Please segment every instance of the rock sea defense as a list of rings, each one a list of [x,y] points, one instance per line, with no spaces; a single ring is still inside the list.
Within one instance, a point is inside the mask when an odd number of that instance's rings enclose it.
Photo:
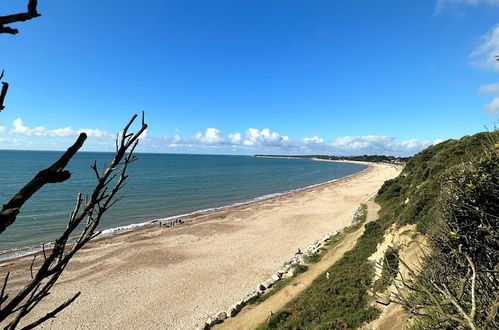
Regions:
[[[243,298],[228,308],[227,311],[217,313],[209,317],[203,326],[198,328],[203,330],[212,328],[215,325],[223,322],[227,318],[234,317],[248,304],[254,299],[265,293],[269,289],[270,289],[280,280],[285,277],[290,277],[294,275],[295,269],[294,265],[298,265],[304,262],[304,257],[320,252],[323,249],[325,244],[334,236],[338,234],[337,230],[323,236],[318,240],[308,246],[304,251],[304,252],[298,249],[294,256],[282,267],[268,279],[257,285],[256,289],[248,294]]]

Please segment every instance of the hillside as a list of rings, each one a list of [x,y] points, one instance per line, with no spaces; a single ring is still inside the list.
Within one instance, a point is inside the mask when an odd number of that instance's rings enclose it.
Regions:
[[[388,293],[388,300],[403,305],[407,313],[412,313],[414,317],[412,324],[415,328],[489,328],[497,326],[498,286],[497,270],[498,250],[499,179],[497,162],[499,153],[498,132],[492,132],[463,137],[459,140],[451,140],[432,146],[410,158],[401,174],[396,178],[388,181],[380,188],[376,201],[381,205],[380,220],[366,225],[366,229],[354,248],[348,252],[328,270],[332,276],[328,279],[321,275],[299,296],[288,304],[260,328],[298,329],[311,327],[325,329],[357,328],[379,317],[382,305],[376,304],[379,292],[394,290],[394,294]],[[385,246],[384,255],[378,265],[374,265],[372,259],[386,238],[401,228],[417,228],[408,237],[414,240],[422,235],[428,244],[418,250],[422,261],[416,267],[404,261],[403,245]],[[376,268],[383,268],[375,278]],[[400,273],[409,274],[400,278]]]

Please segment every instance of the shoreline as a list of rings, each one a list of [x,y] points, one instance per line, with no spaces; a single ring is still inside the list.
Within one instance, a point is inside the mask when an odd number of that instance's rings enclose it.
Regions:
[[[374,163],[358,162],[368,166],[368,167],[356,173],[339,178],[286,191],[268,194],[260,196],[244,201],[221,206],[197,210],[192,212],[165,217],[148,220],[137,223],[105,229],[96,237],[92,241],[103,239],[130,232],[144,227],[157,225],[159,223],[171,221],[179,218],[185,221],[200,215],[206,215],[230,209],[235,207],[249,205],[263,201],[269,200],[283,196],[293,195],[292,194],[335,182],[358,175],[369,169],[369,167]],[[53,240],[44,242],[0,252],[0,267],[6,262],[20,258],[32,256],[38,254],[44,250],[50,250],[53,245]],[[311,159],[315,161],[328,161],[330,160]]]
[[[182,225],[169,228],[150,226],[93,241],[75,256],[51,294],[34,312],[33,317],[44,314],[51,308],[77,291],[82,291],[81,296],[55,319],[46,323],[48,328],[61,329],[83,327],[92,329],[133,328],[193,328],[203,323],[207,317],[218,311],[226,308],[272,274],[299,248],[303,248],[325,234],[348,226],[360,203],[377,191],[384,181],[397,175],[399,171],[390,166],[375,165],[350,177],[290,194],[207,214],[194,215]],[[29,278],[30,257],[24,257],[1,267],[3,273],[10,271],[12,280],[10,289],[20,288]]]

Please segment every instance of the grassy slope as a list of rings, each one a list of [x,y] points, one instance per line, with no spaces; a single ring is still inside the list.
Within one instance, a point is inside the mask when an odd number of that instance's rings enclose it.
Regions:
[[[354,248],[328,270],[331,275],[329,280],[322,276],[318,277],[302,294],[285,306],[285,308],[274,316],[269,323],[260,327],[264,329],[268,328],[297,329],[309,328],[330,329],[350,327],[355,328],[376,318],[379,313],[371,304],[371,299],[366,293],[371,286],[375,267],[366,259],[376,251],[377,244],[381,242],[386,229],[396,222],[402,225],[409,223],[417,223],[418,230],[425,233],[431,224],[437,208],[437,196],[439,192],[439,181],[443,172],[451,167],[480,154],[488,133],[481,133],[473,136],[466,136],[459,140],[450,140],[428,148],[411,158],[403,171],[397,178],[387,181],[380,189],[377,201],[382,207],[379,220],[366,225],[366,230]]]

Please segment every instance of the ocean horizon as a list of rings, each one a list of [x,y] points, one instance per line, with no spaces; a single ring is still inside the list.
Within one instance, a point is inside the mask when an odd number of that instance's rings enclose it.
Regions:
[[[105,214],[98,229],[107,235],[146,224],[153,220],[165,219],[212,211],[274,197],[352,175],[366,169],[367,165],[332,162],[320,162],[307,159],[269,158],[244,155],[165,154],[155,153],[137,153],[138,160],[129,166],[129,179],[120,194],[125,197]],[[66,168],[72,172],[72,177],[66,182],[46,185],[26,203],[16,221],[0,237],[0,260],[20,256],[38,251],[43,244],[50,244],[65,227],[68,217],[74,206],[77,193],[89,194],[95,182],[95,176],[90,167],[95,159],[100,170],[114,156],[111,152],[79,152],[70,162]],[[53,163],[64,152],[54,151],[0,150],[0,179],[2,186],[0,201],[4,204],[39,171]]]

